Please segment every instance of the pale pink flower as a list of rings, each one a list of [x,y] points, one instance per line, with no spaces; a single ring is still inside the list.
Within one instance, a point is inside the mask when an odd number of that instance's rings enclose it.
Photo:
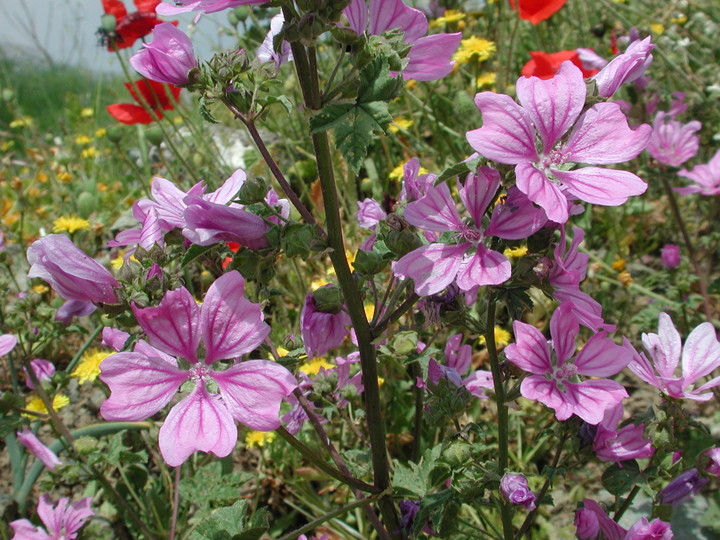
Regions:
[[[321,355],[341,345],[349,333],[348,327],[351,323],[349,315],[340,307],[331,311],[322,311],[318,308],[316,300],[313,294],[307,294],[300,318],[301,332],[305,349],[309,358]],[[324,290],[336,286],[328,285],[317,290],[314,294]]]
[[[41,383],[44,381],[49,381],[56,371],[56,369],[53,363],[47,360],[37,358],[30,361],[30,365],[37,378]],[[23,368],[26,376],[26,386],[33,391],[35,388],[34,384],[28,373],[26,368]]]
[[[472,363],[472,346],[462,344],[462,334],[458,333],[448,338],[445,348],[446,364],[439,364],[435,359],[431,358],[428,365],[428,379],[433,385],[437,385],[441,378],[445,378],[457,387],[464,386],[471,394],[480,399],[488,399],[485,391],[494,388],[493,380],[491,372],[484,370],[471,371]]]
[[[0,356],[4,356],[14,349],[17,343],[17,339],[14,335],[10,334],[2,334],[0,337]]]
[[[195,451],[211,452],[220,457],[229,455],[238,440],[235,419],[255,430],[272,431],[281,425],[278,417],[281,400],[294,389],[297,383],[289,371],[277,363],[264,360],[232,361],[227,369],[212,369],[213,365],[222,360],[233,360],[256,349],[269,334],[270,328],[264,323],[261,307],[248,301],[244,295],[244,279],[236,270],[220,277],[209,288],[200,308],[186,288],[168,291],[158,307],[140,309],[133,305],[133,313],[151,344],[139,341],[132,352],[115,353],[101,363],[101,378],[110,388],[112,396],[101,406],[101,413],[106,420],[137,421],[146,419],[163,409],[186,381],[193,381],[194,387],[186,397],[172,407],[159,432],[160,451],[167,464],[178,467]],[[176,358],[184,358],[190,365],[189,369],[181,368]],[[205,357],[199,360],[197,352],[202,342]],[[210,393],[208,384],[217,386],[219,393]]]
[[[621,85],[634,81],[641,77],[652,62],[653,57],[650,53],[655,46],[651,42],[650,36],[641,41],[637,40],[630,44],[624,53],[619,55],[611,61],[598,73],[592,79],[597,82],[598,94],[602,97],[609,98],[618,90]]]
[[[50,497],[46,494],[40,498],[37,512],[46,529],[34,526],[28,519],[15,520],[9,524],[15,533],[12,540],[72,540],[76,538],[85,521],[95,513],[90,509],[91,497],[85,498],[70,505],[70,499],[64,497],[59,500],[57,506],[53,506]]]
[[[583,508],[577,510],[575,520],[576,531],[577,537],[581,540],[595,540],[602,531],[604,540],[623,540],[627,531],[608,516],[599,504],[594,501],[586,498],[583,502]]]
[[[129,62],[136,71],[148,79],[158,82],[176,85],[183,85],[188,83],[189,72],[198,66],[198,62],[195,56],[192,43],[188,36],[171,23],[162,23],[153,28],[151,41],[143,44],[143,48],[130,58]]]
[[[658,334],[644,333],[642,339],[644,347],[652,359],[652,363],[643,353],[633,352],[633,360],[627,367],[640,378],[659,389],[668,396],[678,399],[684,398],[699,401],[709,401],[713,395],[710,389],[720,385],[720,375],[696,388],[696,383],[720,366],[720,346],[713,325],[708,322],[702,323],[691,332],[683,347],[680,336],[671,319],[666,313],[660,313]],[[681,363],[681,376],[676,375],[677,365]]]
[[[156,13],[165,16],[170,16],[191,11],[198,11],[206,13],[212,13],[244,5],[248,5],[264,3],[268,0],[177,0],[172,3],[162,3],[157,6]]]
[[[620,402],[614,406],[606,410],[603,419],[598,425],[594,441],[593,448],[599,460],[610,462],[620,462],[633,459],[648,458],[654,454],[654,449],[649,441],[643,439],[644,425],[628,425],[618,430],[618,425],[622,419],[624,410]]]
[[[693,183],[686,187],[675,188],[675,191],[682,194],[691,194],[696,193],[708,196],[716,195],[720,194],[720,150],[718,150],[708,163],[695,166],[692,170],[682,169],[678,172],[678,175],[688,179]]]
[[[623,386],[616,382],[605,378],[621,371],[632,360],[632,355],[626,347],[616,345],[603,331],[594,334],[575,357],[575,339],[579,331],[579,321],[573,313],[573,305],[568,301],[559,306],[553,314],[550,323],[551,341],[547,341],[541,332],[533,326],[519,321],[514,321],[513,328],[516,342],[504,348],[507,358],[520,368],[533,374],[524,378],[521,385],[521,393],[525,398],[540,402],[555,410],[556,417],[563,422],[575,414],[590,424],[595,425],[602,421],[605,411],[618,403],[628,395]],[[592,379],[578,380],[577,375],[583,375]]]
[[[372,35],[378,35],[388,30],[399,29],[403,31],[403,38],[411,47],[407,57],[408,63],[402,73],[404,78],[425,81],[437,80],[449,74],[456,63],[450,59],[462,40],[462,33],[444,33],[427,36],[428,24],[426,16],[419,10],[409,7],[401,0],[370,0],[369,7],[365,0],[352,0],[343,12],[348,19],[351,29],[360,36],[366,31]]]
[[[678,166],[687,161],[697,154],[699,147],[699,136],[695,133],[701,129],[702,125],[697,119],[685,124],[675,120],[670,114],[660,111],[655,117],[652,129],[652,134],[647,146],[648,153],[662,163],[667,165]]]
[[[433,186],[437,175],[430,173],[420,174],[421,167],[419,159],[416,156],[404,164],[403,169],[403,179],[402,186],[399,198],[402,201],[411,202],[420,198],[426,194],[427,190]]]
[[[568,220],[568,199],[574,198],[594,204],[617,206],[623,204],[629,197],[643,193],[647,186],[639,177],[628,171],[594,167],[585,167],[567,171],[567,163],[580,163],[598,165],[620,163],[635,158],[646,146],[652,130],[647,124],[631,129],[619,105],[612,103],[600,103],[583,112],[587,90],[581,71],[570,62],[564,62],[555,77],[545,80],[534,77],[521,77],[516,84],[519,105],[508,96],[485,91],[476,95],[475,102],[482,114],[483,126],[466,134],[471,147],[485,157],[500,163],[515,165],[516,185],[532,201],[544,209],[549,219],[562,224]]]
[[[270,24],[270,29],[257,51],[257,58],[261,63],[273,62],[278,67],[288,62],[293,60],[291,45],[286,41],[282,41],[280,53],[274,50],[274,39],[282,30],[284,23],[284,17],[282,12],[272,17]]]
[[[362,201],[358,201],[358,210],[355,215],[359,226],[365,228],[372,229],[388,216],[387,214],[383,209],[378,202],[370,198],[366,198]]]
[[[62,463],[56,454],[38,439],[36,435],[30,429],[26,428],[20,432],[16,432],[16,436],[18,441],[50,470],[54,470],[54,468]]]
[[[704,454],[710,458],[711,462],[707,465],[706,470],[707,473],[720,478],[720,447],[716,447],[705,451]]]
[[[35,241],[27,250],[27,259],[31,266],[27,276],[33,278],[38,277],[49,283],[60,296],[67,300],[78,300],[91,302],[115,304],[119,301],[114,290],[121,285],[106,268],[83,252],[65,234],[49,234]]]

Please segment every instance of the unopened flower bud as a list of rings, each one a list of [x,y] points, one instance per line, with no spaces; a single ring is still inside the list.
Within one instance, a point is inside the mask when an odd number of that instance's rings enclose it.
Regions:
[[[118,143],[122,140],[125,129],[121,126],[112,126],[107,129],[106,134],[107,139],[114,143]]]
[[[336,314],[340,311],[344,303],[341,290],[335,285],[331,284],[320,288],[314,291],[312,295],[315,302],[315,307],[317,311]]]
[[[155,146],[159,146],[163,142],[164,138],[163,131],[157,126],[153,126],[145,130],[145,136],[149,143]]]
[[[242,185],[237,196],[237,200],[242,204],[248,205],[260,202],[265,198],[269,189],[267,181],[262,177],[259,176],[252,179],[247,179]]]
[[[354,270],[365,275],[373,275],[381,272],[388,262],[378,253],[371,251],[358,250],[353,265]]]
[[[403,256],[412,251],[418,248],[422,245],[421,239],[414,233],[408,230],[393,230],[388,233],[385,240],[387,247],[399,256]]]
[[[506,473],[501,480],[500,490],[505,499],[514,504],[520,505],[529,510],[534,510],[536,506],[535,503],[535,495],[530,489],[526,478],[523,474]]]
[[[662,247],[661,252],[661,259],[664,266],[669,269],[675,269],[680,265],[681,261],[681,257],[680,246],[673,244],[667,244]]]
[[[117,23],[116,17],[112,14],[107,13],[101,16],[101,30],[106,33],[110,33],[115,31]]]

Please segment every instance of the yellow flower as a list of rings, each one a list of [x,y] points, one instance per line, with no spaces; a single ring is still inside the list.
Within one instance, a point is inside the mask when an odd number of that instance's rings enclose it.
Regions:
[[[669,18],[669,22],[675,24],[679,24],[681,25],[687,22],[688,18],[685,14],[680,14],[676,17]]]
[[[618,274],[618,280],[624,287],[628,287],[634,280],[634,279],[630,273],[631,272],[625,271],[623,271]]]
[[[7,227],[11,226],[19,220],[20,216],[19,212],[12,212],[14,213],[9,213],[5,216],[4,216],[2,221],[4,225],[9,226]]]
[[[64,171],[57,174],[58,180],[64,183],[69,183],[72,179],[72,177],[68,172]]]
[[[495,342],[497,347],[507,346],[510,342],[511,336],[510,332],[509,332],[503,328],[496,325],[494,328],[494,336]],[[486,345],[486,340],[484,335],[479,336],[479,343],[482,345]]]
[[[105,136],[107,132],[108,131],[104,128],[100,128],[96,130],[95,135],[96,138],[101,138]]]
[[[496,84],[497,78],[496,73],[491,72],[487,72],[479,75],[476,80],[476,86],[478,89],[486,87],[490,87]]]
[[[276,351],[279,357],[281,358],[286,356],[289,354],[289,350],[283,347],[280,346],[276,348]]]
[[[97,151],[95,147],[88,147],[81,152],[81,157],[87,159],[91,159],[97,156]]]
[[[466,14],[458,10],[446,10],[443,16],[437,18],[430,22],[430,28],[436,28],[448,24],[450,24],[461,21],[465,18]]]
[[[650,24],[650,29],[654,34],[661,35],[663,34],[665,30],[665,26],[663,24],[659,23],[653,23],[655,24]]]
[[[472,60],[476,60],[480,62],[489,59],[496,51],[496,47],[494,42],[473,36],[472,37],[462,40],[459,48],[453,58],[459,64],[467,63]]]
[[[391,180],[399,180],[403,178],[404,174],[404,169],[405,163],[403,163],[394,168],[388,175]],[[428,173],[429,171],[423,167],[419,167],[418,175],[423,175]]]
[[[276,437],[276,433],[272,431],[267,432],[255,431],[249,431],[245,437],[245,443],[248,448],[255,446],[262,447],[273,442]]]
[[[10,128],[28,127],[33,125],[33,118],[25,116],[12,121],[9,123]]]
[[[385,381],[386,380],[382,377],[378,376],[377,378],[378,382],[378,386],[381,387],[382,387]]]
[[[37,394],[31,394],[26,401],[25,408],[30,411],[47,415],[48,411],[41,399]],[[57,411],[68,405],[70,403],[70,399],[66,395],[58,394],[53,397],[52,402],[53,409]],[[32,415],[22,415],[28,417],[32,417]]]
[[[90,144],[92,141],[89,136],[83,135],[80,135],[76,136],[74,141],[76,145],[78,145],[82,146]]]
[[[66,231],[71,234],[79,230],[86,230],[90,229],[90,224],[88,221],[77,216],[61,216],[54,221],[53,226],[53,232],[56,233]]]
[[[314,291],[315,290],[331,283],[324,277],[319,278],[311,281],[311,287]]]
[[[307,375],[315,375],[319,373],[323,369],[327,370],[336,367],[323,358],[321,357],[316,357],[311,360],[299,366],[298,371],[305,373]]]
[[[49,287],[39,284],[41,285],[36,285],[32,287],[32,291],[38,294],[43,294],[49,291]]]
[[[402,117],[398,117],[393,119],[393,123],[389,126],[389,130],[393,133],[397,133],[399,131],[406,131],[413,125],[413,121],[406,119]]]
[[[527,254],[528,250],[526,246],[519,246],[521,247],[510,248],[504,249],[503,255],[508,258],[518,258],[522,257]]]
[[[35,177],[38,182],[42,183],[46,183],[48,180],[48,176],[46,173],[42,172],[38,172]]]
[[[78,379],[78,384],[95,381],[100,374],[100,365],[102,361],[113,353],[96,349],[90,349],[84,354],[75,368],[70,375],[70,376]]]
[[[122,250],[116,257],[110,260],[110,264],[113,269],[115,270],[119,270],[123,265],[125,261],[124,257],[123,256],[124,252]]]
[[[626,267],[626,263],[625,259],[619,258],[614,261],[611,265],[611,267],[615,270],[619,272],[623,271]]]
[[[371,321],[374,315],[375,311],[375,305],[373,304],[365,304],[364,306],[364,310],[367,321]]]
[[[83,118],[90,118],[94,116],[94,109],[89,107],[85,107],[87,108],[83,108],[80,112],[80,116]]]
[[[32,186],[34,187],[29,188],[27,192],[27,196],[31,198],[35,198],[40,196],[42,192],[41,191],[38,187]]]

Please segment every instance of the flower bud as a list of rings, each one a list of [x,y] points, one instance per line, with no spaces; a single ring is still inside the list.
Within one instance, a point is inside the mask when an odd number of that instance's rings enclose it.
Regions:
[[[387,264],[387,261],[378,253],[371,251],[358,250],[353,265],[354,270],[365,275],[373,275],[382,271]]]
[[[341,290],[335,285],[331,284],[320,288],[314,291],[312,295],[315,302],[315,307],[317,311],[336,314],[341,310],[344,302]]]
[[[535,501],[535,494],[529,488],[527,480],[525,476],[521,474],[510,473],[506,473],[501,480],[500,490],[505,499],[514,504],[520,505],[529,510],[534,510],[536,506]]]
[[[697,470],[694,468],[684,472],[670,482],[665,488],[660,491],[659,496],[660,503],[669,505],[676,508],[686,501],[694,497],[709,480],[706,478],[701,478]]]
[[[422,245],[421,239],[414,233],[408,230],[391,230],[387,235],[385,241],[388,248],[399,256],[403,256],[412,251],[418,248]]]
[[[262,177],[259,176],[252,179],[247,179],[242,185],[236,198],[241,204],[248,205],[258,203],[263,201],[269,189],[267,181]]]
[[[102,32],[111,33],[115,31],[117,24],[117,20],[114,14],[107,13],[101,16],[101,28]]]
[[[110,142],[117,144],[121,141],[124,135],[125,129],[121,126],[110,126],[106,132],[106,136]]]
[[[662,247],[661,252],[661,259],[664,266],[669,269],[674,269],[678,267],[681,263],[681,259],[680,246],[673,244],[667,244]]]

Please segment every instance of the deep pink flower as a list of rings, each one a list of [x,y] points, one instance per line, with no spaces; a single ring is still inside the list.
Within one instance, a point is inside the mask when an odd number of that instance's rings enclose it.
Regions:
[[[195,245],[210,245],[222,242],[235,242],[243,246],[257,250],[270,246],[265,236],[269,227],[261,217],[251,213],[238,206],[229,206],[212,202],[195,195],[184,198],[187,207],[184,213],[185,223],[182,234]]]
[[[508,359],[522,369],[533,374],[523,379],[520,392],[525,398],[540,402],[553,409],[558,420],[564,421],[574,414],[593,425],[598,424],[603,418],[605,411],[629,395],[620,383],[603,378],[619,373],[633,357],[626,347],[616,345],[603,331],[595,334],[587,342],[575,357],[575,339],[579,331],[579,321],[573,313],[573,305],[567,301],[558,307],[551,317],[550,328],[552,341],[548,342],[540,331],[533,326],[519,321],[514,321],[513,328],[516,342],[506,347],[505,352]],[[577,374],[593,378],[578,382]]]
[[[501,480],[500,489],[501,493],[506,500],[513,504],[519,505],[528,510],[533,510],[536,508],[535,499],[535,495],[530,489],[526,478],[523,474],[509,473],[505,473]]]
[[[427,36],[428,24],[426,16],[420,11],[408,6],[401,0],[370,0],[369,7],[364,0],[352,0],[343,12],[349,20],[350,28],[359,35],[366,31],[372,35],[378,35],[388,30],[399,29],[404,33],[403,40],[412,46],[407,58],[409,62],[402,73],[404,78],[425,81],[437,80],[449,74],[456,63],[450,59],[462,40],[462,33],[444,33]]]
[[[669,523],[663,521],[658,518],[649,523],[646,517],[642,517],[628,530],[626,535],[622,540],[671,540],[675,537]]]
[[[581,540],[595,540],[602,530],[604,540],[623,540],[627,531],[608,516],[599,504],[594,501],[586,498],[583,502],[583,507],[576,512],[575,523],[577,537]]]
[[[665,244],[661,249],[661,259],[664,266],[669,269],[675,269],[680,265],[681,261],[681,257],[680,246],[673,244]]]
[[[615,326],[606,324],[602,317],[602,306],[594,299],[580,289],[580,284],[586,277],[589,255],[579,252],[579,246],[584,238],[584,231],[578,227],[573,227],[573,239],[570,247],[566,249],[566,234],[564,226],[561,230],[560,240],[553,251],[554,257],[547,279],[553,290],[552,297],[561,302],[572,302],[573,312],[581,324],[595,331],[601,330],[614,331]]]
[[[686,187],[675,188],[675,191],[682,194],[689,194],[696,193],[709,196],[720,194],[720,150],[718,150],[710,161],[706,164],[702,164],[695,166],[692,170],[682,169],[677,174],[692,181],[691,185]]]
[[[317,291],[314,294],[307,294],[301,315],[300,324],[304,347],[309,358],[322,355],[342,344],[349,333],[348,327],[351,323],[349,315],[340,308],[331,312],[319,311],[314,295]],[[317,290],[320,291],[336,286],[328,285]]]
[[[218,361],[235,359],[253,350],[263,342],[271,329],[264,323],[261,307],[248,301],[244,295],[244,279],[236,270],[219,277],[209,289],[200,308],[186,288],[168,291],[158,307],[140,309],[133,305],[134,315],[151,343],[139,342],[133,352],[115,353],[101,363],[101,378],[110,388],[112,396],[101,406],[101,413],[106,420],[140,421],[154,415],[167,405],[186,381],[193,381],[194,387],[186,397],[172,407],[160,430],[159,443],[162,456],[170,466],[179,466],[195,451],[211,452],[221,458],[230,454],[237,441],[237,430],[234,419],[256,430],[271,431],[280,426],[278,416],[281,400],[297,386],[294,377],[283,367],[276,363],[263,360],[233,361],[227,369],[215,370],[211,367]],[[205,354],[202,360],[196,355],[202,342]],[[189,369],[183,367],[176,358],[182,358],[190,364]],[[208,384],[216,385],[220,393],[210,393]]]
[[[130,58],[130,63],[135,70],[148,79],[158,82],[176,85],[183,85],[188,83],[188,73],[198,65],[191,40],[184,33],[171,23],[164,23],[156,26],[152,33],[153,40],[143,44],[143,48]]]
[[[30,365],[34,373],[40,382],[49,381],[56,371],[56,369],[53,363],[47,360],[37,358],[30,361]],[[33,391],[35,387],[26,369],[24,369],[26,377],[26,386]]]
[[[567,171],[568,163],[585,163],[595,165],[620,163],[635,158],[646,146],[652,129],[645,124],[632,131],[618,103],[599,103],[584,112],[586,88],[581,71],[570,62],[564,62],[554,78],[545,80],[534,77],[518,79],[516,86],[520,106],[508,96],[491,92],[483,92],[476,95],[475,102],[482,113],[483,127],[467,132],[467,138],[471,146],[484,157],[501,163],[515,165],[516,185],[532,201],[544,209],[549,219],[562,224],[568,220],[568,198],[573,197],[589,203],[611,206],[622,205],[630,196],[642,194],[647,186],[639,177],[628,171],[594,167],[585,167]],[[539,151],[536,141],[539,137]]]
[[[157,6],[156,13],[166,16],[193,11],[198,11],[206,13],[212,13],[240,6],[264,3],[268,0],[176,0],[172,3],[162,3]]]
[[[661,111],[656,116],[653,123],[652,133],[646,150],[656,159],[666,165],[678,166],[695,156],[699,148],[699,137],[696,133],[703,125],[697,120],[684,124],[676,120],[669,114]]]
[[[616,405],[606,410],[603,419],[598,425],[594,441],[593,448],[598,458],[603,461],[612,462],[620,462],[633,459],[648,458],[654,454],[654,449],[649,441],[643,439],[644,425],[628,425],[618,430],[618,426],[622,418],[624,410],[620,402]]]
[[[90,509],[91,497],[85,498],[70,505],[70,499],[64,497],[59,500],[58,504],[54,507],[49,497],[46,493],[40,499],[37,512],[47,531],[35,526],[26,519],[17,520],[9,523],[15,533],[12,540],[73,540],[78,536],[78,532],[84,524],[85,520],[95,513]]]
[[[428,365],[428,379],[433,385],[437,385],[442,377],[459,387],[464,386],[471,394],[480,399],[489,399],[485,392],[494,388],[493,380],[491,372],[484,370],[472,371],[469,375],[472,365],[472,346],[462,344],[462,334],[458,333],[448,338],[444,351],[446,358],[445,366],[431,358]]]
[[[710,389],[720,385],[720,375],[699,387],[695,387],[696,383],[720,366],[720,346],[713,325],[707,322],[702,323],[691,332],[683,348],[680,336],[668,314],[660,313],[659,318],[658,334],[644,333],[642,339],[645,348],[652,359],[651,363],[643,353],[633,352],[633,360],[627,367],[640,378],[659,389],[667,395],[677,399],[683,398],[698,401],[709,401],[713,395]],[[682,357],[680,377],[674,374]]]
[[[27,276],[31,278],[39,277],[49,283],[56,292],[64,299],[113,304],[119,302],[114,290],[121,285],[106,268],[76,247],[69,237],[63,234],[49,234],[34,242],[27,250],[27,259],[31,266]]]
[[[62,464],[62,463],[55,453],[42,443],[30,429],[26,428],[23,431],[15,433],[19,442],[49,469],[52,470],[58,465]]]
[[[513,227],[498,227],[494,230],[497,220],[494,213],[486,232],[482,226],[484,214],[494,199],[500,184],[499,172],[489,167],[482,167],[477,173],[468,175],[464,185],[458,184],[459,195],[472,219],[472,225],[467,224],[459,214],[446,183],[429,188],[423,197],[407,205],[404,216],[410,224],[435,233],[452,232],[457,236],[459,243],[455,245],[434,242],[416,249],[400,259],[394,267],[394,275],[413,278],[417,295],[428,296],[438,293],[455,281],[464,293],[476,291],[479,286],[500,284],[509,279],[511,272],[510,262],[503,254],[485,247],[484,238],[490,233],[503,238],[525,238],[538,230],[540,226],[532,213],[518,215]]]
[[[711,460],[706,469],[707,473],[720,478],[720,447],[715,447],[704,452]]]
[[[616,57],[611,61],[596,75],[592,79],[597,83],[598,93],[601,97],[609,98],[618,90],[621,85],[632,82],[641,77],[652,62],[653,58],[651,52],[655,46],[651,42],[650,36],[641,41],[637,40],[629,45],[625,52]]]
[[[69,325],[75,317],[81,317],[88,316],[95,312],[97,308],[93,303],[87,301],[75,300],[67,300],[61,307],[57,309],[54,319],[66,325]]]

